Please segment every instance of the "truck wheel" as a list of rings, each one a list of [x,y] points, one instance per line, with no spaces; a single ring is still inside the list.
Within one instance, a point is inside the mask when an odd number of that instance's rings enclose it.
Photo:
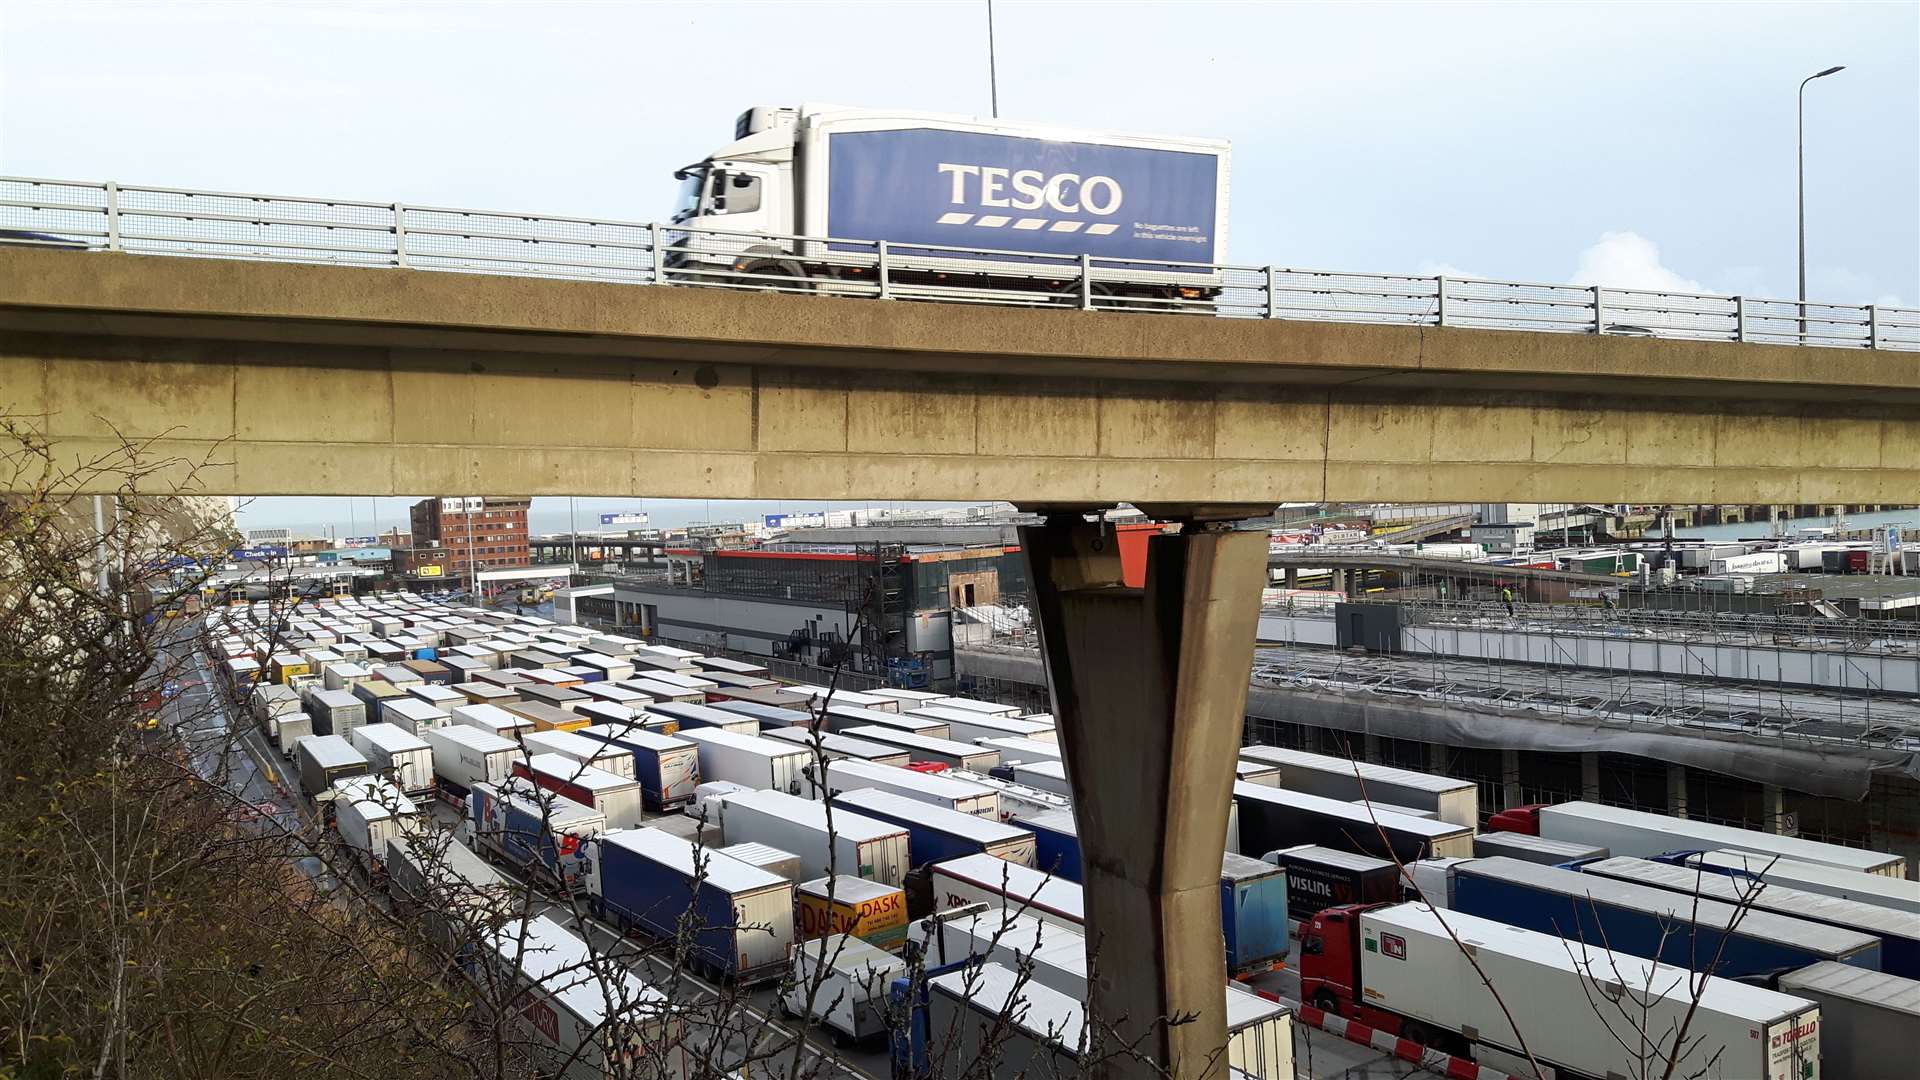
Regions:
[[[812,292],[812,287],[803,270],[796,264],[784,262],[763,262],[750,265],[742,272],[753,276],[741,283],[750,290],[769,292]]]
[[[1330,991],[1322,991],[1315,995],[1313,1002],[1314,1006],[1327,1014],[1337,1016],[1341,1015],[1338,997]]]
[[[1400,1037],[1423,1047],[1432,1044],[1432,1033],[1424,1024],[1418,1021],[1408,1021],[1401,1028]]]

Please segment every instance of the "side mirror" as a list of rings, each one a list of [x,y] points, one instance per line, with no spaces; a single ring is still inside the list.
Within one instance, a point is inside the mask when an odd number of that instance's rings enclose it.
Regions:
[[[731,186],[736,189],[743,189],[751,187],[756,179],[750,174],[735,173],[732,177],[731,182]]]

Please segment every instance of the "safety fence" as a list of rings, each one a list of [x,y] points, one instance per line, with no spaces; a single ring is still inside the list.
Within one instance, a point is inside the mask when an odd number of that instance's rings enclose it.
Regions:
[[[1920,351],[1920,309],[1435,276],[1356,273],[1280,267],[1040,254],[1013,250],[683,228],[675,225],[370,202],[0,176],[0,245],[366,267],[387,267],[663,286],[702,287],[900,300],[1413,326],[1430,326]]]

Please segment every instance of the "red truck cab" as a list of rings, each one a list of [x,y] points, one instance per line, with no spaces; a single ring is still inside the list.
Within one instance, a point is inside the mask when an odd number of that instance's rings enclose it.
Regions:
[[[1300,998],[1304,1003],[1408,1041],[1452,1053],[1465,1053],[1469,1047],[1454,1032],[1432,1030],[1427,1024],[1365,1004],[1361,914],[1390,904],[1337,905],[1318,912],[1300,933]]]
[[[1496,813],[1489,818],[1485,831],[1502,831],[1539,836],[1539,812],[1542,808],[1553,804],[1542,803],[1518,806]]]

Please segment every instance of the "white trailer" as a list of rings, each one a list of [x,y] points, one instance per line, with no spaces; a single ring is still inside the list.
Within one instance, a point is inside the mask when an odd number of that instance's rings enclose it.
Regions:
[[[1051,792],[1064,798],[1072,799],[1073,794],[1072,787],[1069,781],[1063,759],[1042,759],[1001,767],[998,774],[1025,785]]]
[[[365,724],[353,729],[349,735],[350,744],[368,758],[375,774],[391,780],[404,792],[411,794],[431,793],[435,785],[434,759],[431,744],[395,724]]]
[[[873,725],[894,728],[914,734],[943,739],[951,738],[951,729],[947,723],[926,718],[880,710],[842,704],[835,701],[827,704],[823,710],[823,724],[827,730],[838,733],[852,727]]]
[[[447,833],[422,828],[388,839],[384,862],[389,896],[403,916],[424,918],[442,948],[457,949],[482,925],[515,912],[521,889],[516,884],[496,871],[487,861]]]
[[[907,962],[902,958],[870,944],[846,932],[800,942],[793,955],[793,982],[781,999],[781,1011],[789,1018],[806,1017],[832,1030],[836,1043],[856,1043],[883,1035],[888,1031],[887,1004],[892,981],[907,976]]]
[[[462,795],[478,783],[498,784],[511,776],[513,763],[523,756],[518,743],[475,726],[456,724],[443,728],[429,729],[422,738],[431,747],[433,772],[441,785]]]
[[[273,718],[273,738],[282,757],[290,760],[294,754],[294,746],[301,739],[313,735],[312,718],[307,712],[297,710],[290,713],[281,713]]]
[[[513,767],[515,775],[530,779],[540,786],[580,804],[594,808],[605,814],[609,828],[638,828],[644,821],[644,793],[637,780],[607,772],[557,753],[534,753],[523,760],[516,760]]]
[[[954,696],[937,698],[929,707],[949,709],[981,715],[1017,717],[1021,712],[1017,706],[1000,703],[988,702]]]
[[[1614,856],[1653,857],[1680,850],[1736,850],[1897,878],[1906,877],[1906,860],[1900,856],[1788,836],[1588,802],[1576,801],[1537,808],[1537,834],[1552,839],[1607,847]]]
[[[726,844],[761,843],[801,857],[803,879],[843,873],[900,888],[910,867],[908,832],[902,827],[836,808],[829,827],[827,809],[823,803],[776,791],[753,791],[724,796],[712,801],[719,806],[719,821]]]
[[[1685,858],[1685,865],[1742,872],[1759,878],[1767,883],[1819,894],[1853,900],[1920,915],[1920,882],[1851,870],[1845,870],[1819,864],[1732,850],[1696,853]]]
[[[1000,754],[996,749],[975,744],[920,735],[881,725],[864,725],[845,728],[842,733],[847,736],[898,746],[908,751],[914,760],[936,762],[955,768],[979,771],[988,770],[1000,764]]]
[[[853,691],[843,688],[834,688],[830,696],[827,687],[811,684],[792,684],[782,686],[781,689],[803,695],[815,704],[828,700],[835,704],[898,713],[902,711],[898,699],[874,693]]]
[[[830,761],[851,758],[904,767],[912,761],[910,752],[902,747],[820,731],[818,735],[819,751]],[[815,742],[815,734],[804,727],[789,727],[764,729],[760,736],[806,747],[811,755]]]
[[[511,919],[487,931],[467,963],[492,965],[497,983],[522,988],[512,1007],[512,1021],[522,1034],[515,1044],[530,1056],[541,1073],[562,1080],[598,1080],[631,1074],[635,1062],[644,1062],[651,1073],[675,1080],[693,1075],[681,1020],[666,995],[643,981],[625,961],[593,952],[585,942],[547,915],[527,920]]]
[[[977,902],[1024,912],[1054,924],[1080,929],[1086,923],[1082,886],[1035,869],[1014,864],[991,855],[979,854],[931,864],[934,910],[943,910]]]
[[[849,791],[872,788],[994,820],[1001,820],[999,793],[981,785],[903,768],[848,759],[827,763],[825,782],[818,780],[810,764],[806,770],[810,793],[815,799],[826,799]]]
[[[681,729],[677,736],[698,746],[700,778],[704,781],[725,780],[755,789],[797,793],[802,789],[805,770],[812,757],[808,750],[786,742],[711,728]]]
[[[1009,736],[975,739],[978,745],[999,751],[1004,762],[1018,764],[1042,760],[1063,760],[1064,748],[1057,742]]]
[[[1446,926],[1474,951],[1470,961],[1429,907],[1411,903],[1361,912],[1357,955],[1368,1006],[1436,1031],[1473,1032],[1477,1042],[1512,1062],[1522,1050],[1482,978],[1507,991],[1502,996],[1533,1054],[1544,1064],[1590,1076],[1636,1076],[1646,1069],[1635,1053],[1645,1036],[1673,1054],[1672,1033],[1685,1026],[1687,1039],[1676,1074],[1732,1080],[1815,1080],[1820,1066],[1819,1008],[1806,1000],[1721,978],[1707,977],[1689,1022],[1695,976],[1686,970],[1456,912],[1446,914]],[[1614,983],[1633,994],[1634,1005],[1623,1009],[1604,1002]]]
[[[383,864],[389,841],[419,827],[423,820],[416,805],[389,781],[371,777],[357,776],[337,781],[332,787],[335,828],[346,845],[369,872],[377,871]]]
[[[1430,811],[1441,821],[1474,829],[1479,827],[1478,788],[1473,781],[1272,746],[1249,745],[1239,748],[1240,760],[1280,766],[1280,788],[1342,801],[1369,799],[1378,804],[1412,807]]]
[[[964,770],[948,770],[943,777],[970,784],[996,793],[999,804],[998,819],[1003,820],[1060,810],[1071,810],[1071,798],[995,776]]]
[[[572,732],[562,731],[530,731],[523,736],[522,744],[530,754],[554,753],[627,779],[636,779],[636,768],[634,756],[630,750]]]
[[[1849,1080],[1909,1080],[1915,1073],[1914,1053],[1920,1046],[1920,982],[1833,961],[1825,961],[1782,975],[1778,982],[1781,992],[1811,1001],[1820,1007],[1822,1067],[1827,1076]]]

